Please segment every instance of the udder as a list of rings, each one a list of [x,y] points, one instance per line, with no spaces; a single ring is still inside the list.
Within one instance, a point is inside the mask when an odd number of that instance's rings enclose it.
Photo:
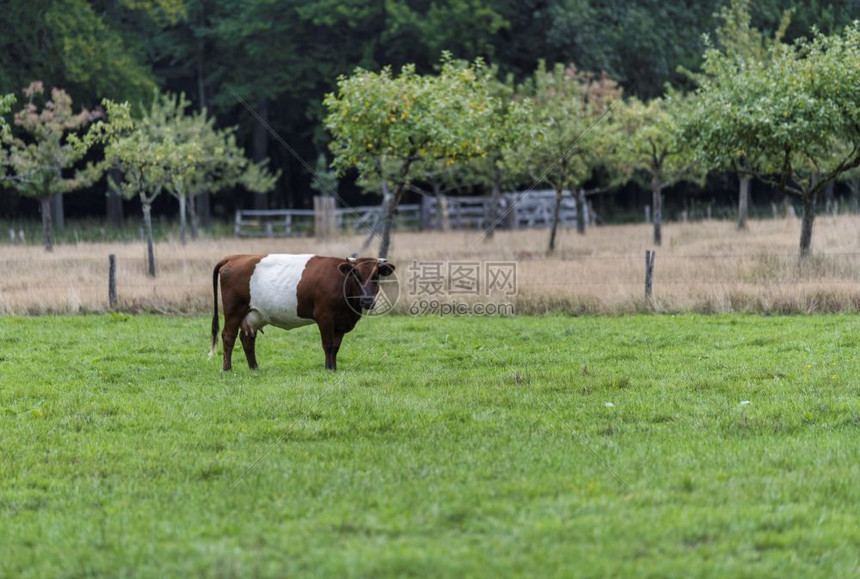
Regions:
[[[256,310],[251,310],[245,317],[242,322],[241,325],[242,332],[248,334],[256,334],[256,332],[267,324],[267,323],[263,316]]]

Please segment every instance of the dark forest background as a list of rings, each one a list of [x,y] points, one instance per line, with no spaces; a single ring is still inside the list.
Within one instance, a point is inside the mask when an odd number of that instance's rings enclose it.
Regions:
[[[332,89],[338,76],[360,66],[371,70],[414,62],[420,72],[430,72],[444,49],[463,59],[482,57],[519,80],[532,73],[540,59],[606,72],[644,99],[661,94],[667,84],[691,89],[682,69],[697,70],[703,50],[703,35],[713,31],[720,1],[608,0],[496,0],[114,0],[5,0],[0,5],[0,93],[19,92],[34,79],[67,90],[77,107],[94,107],[104,98],[145,103],[156,90],[185,93],[196,107],[207,107],[222,126],[238,125],[241,142],[253,159],[270,158],[271,166],[283,172],[275,190],[265,197],[236,189],[213,196],[209,210],[215,218],[228,218],[236,207],[276,208],[309,207],[312,203],[311,175],[298,160],[253,117],[235,96],[245,100],[310,166],[327,148],[327,136],[321,126],[322,96]],[[794,10],[788,40],[809,34],[814,27],[831,34],[860,16],[860,0],[818,1],[760,0],[753,4],[753,24],[767,32],[776,29],[785,8]],[[732,211],[738,186],[733,177],[714,175],[704,188],[680,185],[666,195],[668,212],[712,207],[715,213]],[[650,194],[629,185],[596,199],[596,210],[616,221],[638,218]],[[106,213],[106,187],[104,180],[91,189],[65,196],[65,216],[103,218]],[[38,203],[0,189],[0,219],[38,218]],[[369,204],[378,200],[361,193],[349,175],[340,182],[340,195],[350,204]],[[759,183],[751,192],[761,211],[777,198]],[[163,195],[155,212],[174,215],[173,200]],[[135,211],[134,201],[126,201],[125,214]]]

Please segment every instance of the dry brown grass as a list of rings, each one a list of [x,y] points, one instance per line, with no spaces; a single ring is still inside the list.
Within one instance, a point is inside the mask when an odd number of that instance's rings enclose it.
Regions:
[[[574,313],[621,313],[638,311],[765,312],[769,313],[860,311],[860,220],[858,216],[818,217],[813,241],[814,257],[800,266],[797,255],[799,220],[754,220],[747,232],[738,232],[730,222],[708,221],[664,226],[664,246],[657,249],[653,302],[644,300],[644,252],[651,246],[651,227],[644,225],[592,227],[584,237],[568,230],[561,232],[556,256],[546,257],[547,231],[497,232],[494,240],[477,242],[478,234],[471,232],[396,233],[391,257],[404,284],[412,261],[517,261],[518,274],[517,312],[524,313],[563,311]],[[180,313],[207,313],[211,307],[211,273],[214,263],[224,255],[236,253],[305,252],[340,256],[350,254],[360,248],[362,237],[346,236],[324,242],[311,239],[231,239],[201,240],[183,247],[176,240],[157,245],[159,275],[155,280],[146,277],[142,244],[85,243],[57,246],[52,254],[36,246],[1,246],[4,274],[0,280],[0,314],[101,312],[107,310],[107,266],[109,253],[117,254],[120,310]],[[409,304],[405,289],[397,308],[404,312]]]

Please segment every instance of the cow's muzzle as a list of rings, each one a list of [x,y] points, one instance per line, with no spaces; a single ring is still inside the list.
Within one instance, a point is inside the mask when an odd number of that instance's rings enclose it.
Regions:
[[[358,286],[361,293],[359,300],[359,305],[362,310],[371,310],[375,304],[376,296],[365,287],[365,286],[354,268],[351,272]]]

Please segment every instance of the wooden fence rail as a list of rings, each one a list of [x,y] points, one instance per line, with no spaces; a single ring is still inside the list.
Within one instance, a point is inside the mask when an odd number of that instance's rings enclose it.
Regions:
[[[484,196],[423,197],[421,204],[403,204],[398,207],[396,223],[398,227],[409,229],[439,229],[472,230],[486,229],[498,218],[498,227],[513,229],[550,227],[556,200],[555,192],[551,190],[534,190],[523,193],[507,193],[500,196],[498,208],[494,211],[491,198]],[[329,216],[321,216],[315,209],[285,209],[281,210],[236,210],[234,232],[239,237],[277,237],[306,236],[318,233],[323,236],[332,234]],[[336,231],[359,233],[378,229],[382,221],[382,206],[337,207],[333,210]],[[576,222],[576,204],[570,193],[565,191],[562,198],[560,221],[563,226],[573,226]],[[331,212],[330,204],[315,201],[315,208]]]

